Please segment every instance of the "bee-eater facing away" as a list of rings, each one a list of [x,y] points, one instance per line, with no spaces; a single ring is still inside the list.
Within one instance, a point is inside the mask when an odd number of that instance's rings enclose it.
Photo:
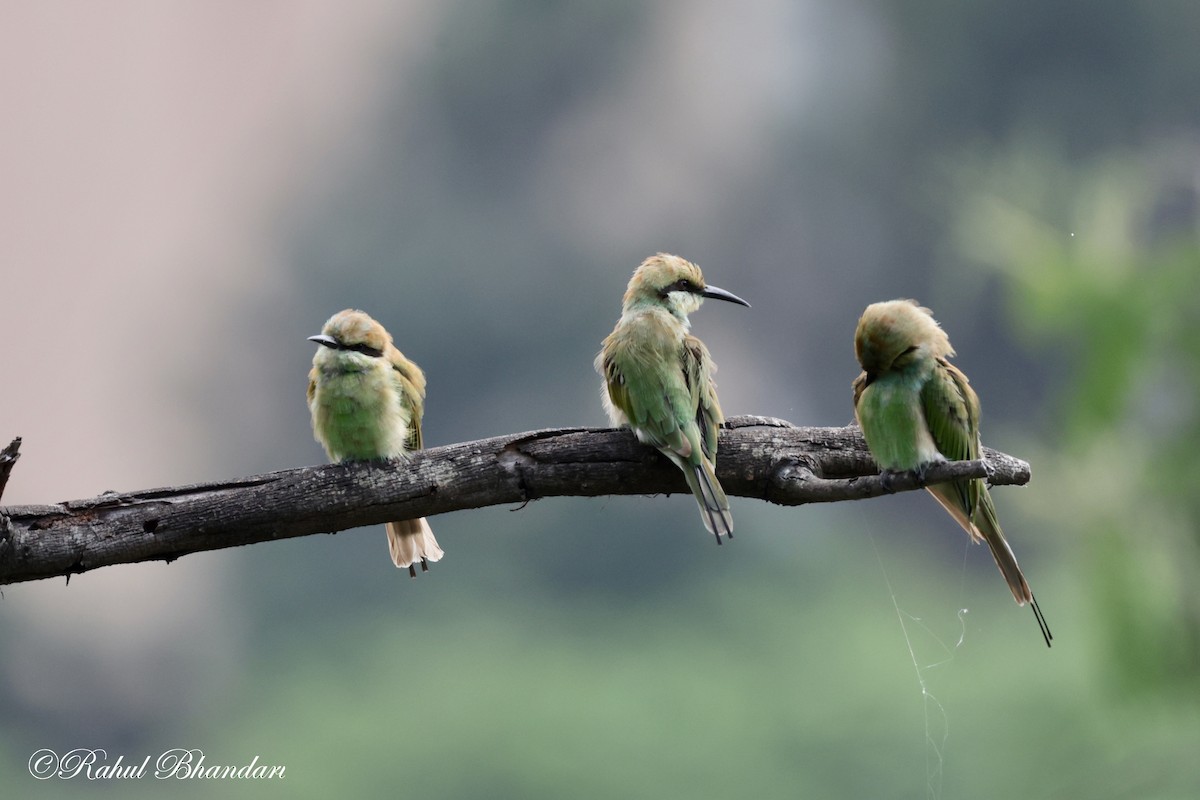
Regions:
[[[705,296],[749,306],[747,302],[725,290],[705,284],[700,268],[680,257],[661,253],[645,260],[635,271],[625,292],[621,316],[595,360],[595,367],[605,380],[602,395],[605,410],[615,426],[629,425],[640,441],[654,446],[681,469],[700,507],[704,524],[720,545],[722,534],[732,538],[732,521],[728,501],[714,471],[719,425],[724,421],[711,375],[717,370],[705,345],[689,332],[689,313],[699,308]]]
[[[392,337],[379,323],[362,311],[346,309],[330,317],[319,334],[308,338],[319,345],[310,371],[307,395],[315,437],[333,462],[399,458],[422,447],[421,423],[426,380],[421,369],[394,346]],[[425,518],[386,523],[386,530],[391,557],[397,568],[407,567],[411,576],[415,578],[417,561],[425,571],[429,561],[437,562],[443,554]]]
[[[885,472],[915,470],[921,474],[929,464],[947,460],[976,460],[981,457],[979,401],[966,376],[946,360],[955,353],[946,334],[928,311],[913,300],[896,300],[869,305],[858,322],[855,337],[855,353],[864,372],[853,381],[855,412],[871,453]],[[985,540],[1018,605],[1030,604],[1048,647],[1053,636],[1002,532],[990,494],[983,478],[940,483],[926,488],[977,543]]]

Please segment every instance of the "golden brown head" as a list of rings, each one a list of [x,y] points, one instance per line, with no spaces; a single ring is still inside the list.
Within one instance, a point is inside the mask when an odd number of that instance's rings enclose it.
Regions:
[[[854,341],[856,358],[871,379],[890,371],[901,370],[917,359],[923,357],[944,358],[954,354],[947,335],[932,316],[931,311],[912,300],[894,300],[872,304],[866,308],[858,322]]]
[[[693,263],[674,255],[660,253],[645,260],[635,271],[628,285],[623,302],[625,310],[639,306],[654,305],[665,306],[674,313],[683,317],[700,306],[704,297],[719,299],[750,306],[747,302],[727,291],[707,284],[699,267]]]
[[[392,337],[384,327],[363,311],[352,309],[347,309],[334,314],[324,325],[321,333],[308,339],[335,351],[352,351],[375,357],[382,356],[392,343]]]

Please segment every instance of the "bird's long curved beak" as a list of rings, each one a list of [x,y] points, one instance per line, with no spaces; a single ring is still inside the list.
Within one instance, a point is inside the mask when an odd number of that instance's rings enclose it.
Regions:
[[[703,297],[722,300],[736,303],[747,307],[751,307],[748,302],[728,291],[712,285],[708,285],[701,293]]]
[[[320,334],[308,337],[307,340],[312,341],[324,346],[331,347],[336,347],[337,343],[335,339],[329,335]]]

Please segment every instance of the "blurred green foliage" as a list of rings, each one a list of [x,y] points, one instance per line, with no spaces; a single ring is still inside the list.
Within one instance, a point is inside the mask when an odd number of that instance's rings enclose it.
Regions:
[[[1059,403],[1051,421],[1052,449],[1042,454],[1054,465],[1049,479],[1061,485],[1060,502],[1045,510],[1045,523],[1070,531],[1092,567],[1091,593],[1108,631],[1106,661],[1118,674],[1123,689],[1143,695],[1169,691],[1176,681],[1194,690],[1200,678],[1200,586],[1192,579],[1200,567],[1200,507],[1194,487],[1200,479],[1200,218],[1195,149],[1190,142],[1166,142],[1137,154],[1115,155],[1073,166],[1046,148],[1025,142],[963,172],[964,197],[958,240],[961,254],[999,272],[1007,289],[1020,337],[1030,349],[1060,351]]]

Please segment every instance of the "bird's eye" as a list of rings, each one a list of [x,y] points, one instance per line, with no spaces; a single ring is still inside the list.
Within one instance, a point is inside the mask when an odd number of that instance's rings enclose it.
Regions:
[[[679,279],[672,283],[667,285],[661,289],[659,293],[661,297],[666,298],[671,292],[680,291],[691,293],[697,292],[696,285],[687,279]]]

